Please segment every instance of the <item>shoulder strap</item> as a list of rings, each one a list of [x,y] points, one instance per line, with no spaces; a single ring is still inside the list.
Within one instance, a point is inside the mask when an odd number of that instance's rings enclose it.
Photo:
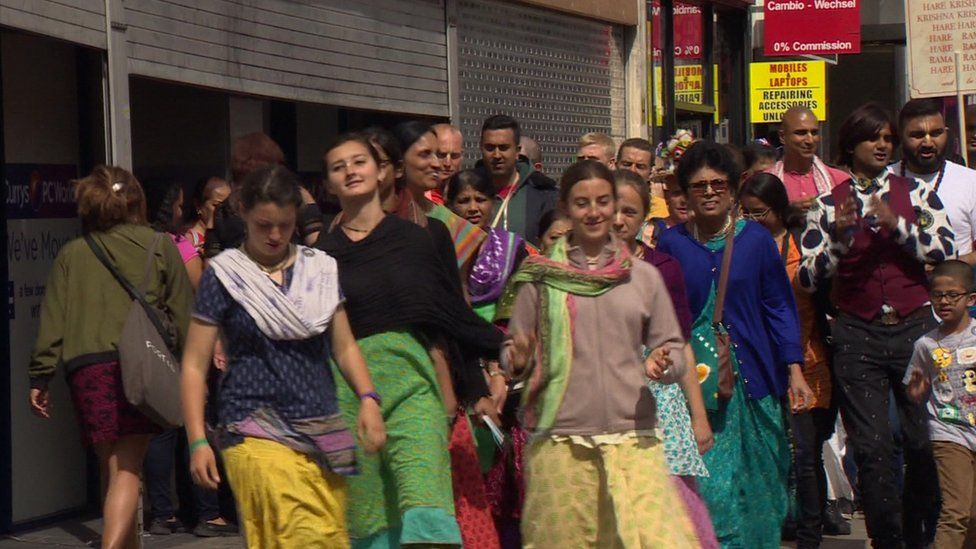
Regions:
[[[731,213],[733,221],[726,235],[721,268],[717,290],[715,308],[713,314],[713,324],[717,324],[722,322],[725,296],[727,288],[735,234],[737,212],[734,211]]]
[[[117,269],[105,254],[101,247],[97,244],[90,234],[86,234],[84,238],[94,254],[132,298],[139,303],[158,332],[170,348],[174,347],[170,332],[166,329],[154,307],[146,301],[144,295],[131,284]],[[150,247],[147,263],[152,264],[154,252],[162,235],[157,233]]]

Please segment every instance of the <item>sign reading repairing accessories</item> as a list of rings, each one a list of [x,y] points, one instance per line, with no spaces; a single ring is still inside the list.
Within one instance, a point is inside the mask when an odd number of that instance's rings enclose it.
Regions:
[[[828,55],[837,54],[854,54],[860,52],[860,0],[765,0],[763,22],[764,56]]]
[[[750,63],[750,110],[752,123],[780,122],[783,114],[791,107],[800,105],[810,108],[819,120],[827,120],[826,101],[826,76],[825,61],[791,61],[790,62]]]

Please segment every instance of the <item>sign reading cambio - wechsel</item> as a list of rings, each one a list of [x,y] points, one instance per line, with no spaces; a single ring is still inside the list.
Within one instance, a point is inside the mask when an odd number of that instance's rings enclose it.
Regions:
[[[764,55],[770,56],[823,55],[860,53],[860,0],[764,0]]]
[[[910,95],[914,98],[952,95],[957,94],[954,51],[960,52],[960,72],[959,91],[966,93],[976,93],[976,0],[906,0],[906,18],[910,73]]]
[[[812,110],[818,119],[823,120],[827,119],[826,104],[826,91],[825,62],[821,61],[750,63],[750,91],[751,119],[752,123],[779,122],[786,110],[794,106],[805,106]]]

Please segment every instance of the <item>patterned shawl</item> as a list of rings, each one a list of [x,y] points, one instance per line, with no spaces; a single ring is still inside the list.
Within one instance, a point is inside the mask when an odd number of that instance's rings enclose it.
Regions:
[[[538,338],[541,357],[538,368],[529,373],[528,390],[523,393],[523,407],[526,427],[538,433],[546,430],[552,426],[562,402],[571,372],[573,349],[574,296],[596,297],[605,293],[617,285],[629,280],[632,258],[626,246],[617,244],[613,258],[607,265],[597,270],[579,269],[569,264],[567,252],[568,246],[567,237],[562,237],[554,245],[548,256],[532,256],[526,259],[506,289],[499,306],[499,316],[508,318],[520,285],[526,283],[539,284]]]

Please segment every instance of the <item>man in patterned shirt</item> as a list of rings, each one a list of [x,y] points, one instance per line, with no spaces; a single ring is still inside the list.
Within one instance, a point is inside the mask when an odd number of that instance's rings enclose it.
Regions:
[[[854,453],[867,527],[875,547],[922,547],[931,536],[922,525],[938,502],[935,467],[926,430],[924,408],[908,400],[901,381],[911,358],[914,341],[936,325],[928,304],[925,267],[954,256],[954,238],[942,204],[932,188],[916,180],[889,173],[886,168],[897,140],[893,119],[879,105],[870,103],[855,110],[840,128],[841,163],[850,167],[851,179],[818,198],[807,215],[807,224],[801,239],[803,257],[798,274],[800,285],[812,292],[828,278],[833,282],[831,296],[838,312],[833,328],[834,348],[833,364],[840,407]],[[913,494],[903,502],[898,487],[894,458],[894,443],[889,415],[889,394],[894,394],[904,441],[905,493]]]

